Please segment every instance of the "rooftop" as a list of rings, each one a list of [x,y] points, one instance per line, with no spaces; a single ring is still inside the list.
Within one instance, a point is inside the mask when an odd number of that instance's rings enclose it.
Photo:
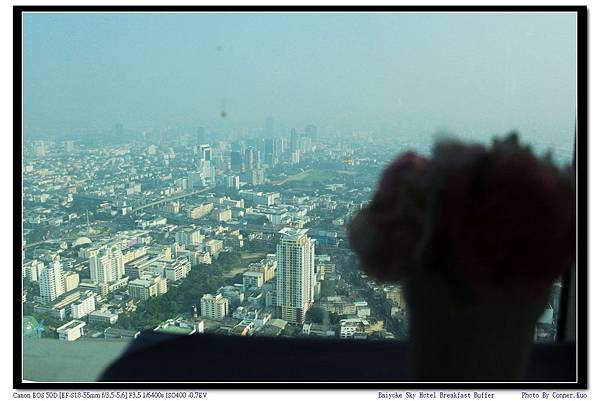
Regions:
[[[64,331],[73,329],[77,327],[82,327],[86,325],[86,323],[82,321],[78,320],[72,320],[64,325],[58,328],[57,327],[57,332],[60,331]]]
[[[162,326],[158,327],[155,331],[172,334],[187,335],[189,335],[195,332],[195,328],[190,328],[182,327],[174,325],[165,325],[167,326]]]
[[[292,241],[298,240],[308,233],[309,229],[298,229],[287,227],[285,227],[278,232],[282,235],[282,239],[287,240],[294,240]]]

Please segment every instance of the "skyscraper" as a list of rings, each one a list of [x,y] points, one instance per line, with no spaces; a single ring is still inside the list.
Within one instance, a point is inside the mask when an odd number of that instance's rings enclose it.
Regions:
[[[265,144],[264,149],[265,155],[264,159],[266,164],[272,166],[276,164],[276,143],[274,138],[267,138],[269,139],[265,139]]]
[[[244,171],[248,171],[254,168],[255,164],[255,150],[248,148],[245,150],[244,159]]]
[[[265,119],[265,137],[268,138],[272,138],[274,135],[274,122],[273,118],[269,117]]]
[[[244,170],[244,160],[241,152],[239,151],[232,151],[231,154],[231,170],[235,172],[243,172]]]
[[[212,160],[212,149],[210,145],[208,144],[202,144],[204,145],[200,145],[200,156],[201,160],[210,161]]]
[[[300,136],[296,130],[297,129],[292,128],[291,133],[290,144],[290,148],[292,152],[293,152],[299,149],[300,145]]]
[[[44,303],[49,303],[51,302],[63,294],[65,290],[62,272],[62,263],[57,259],[56,259],[46,267],[43,267],[39,275],[40,295]]]
[[[304,130],[305,135],[309,137],[314,142],[316,141],[317,137],[317,127],[314,125],[310,124],[306,126]]]
[[[305,319],[305,314],[314,301],[314,285],[316,281],[314,270],[314,260],[315,242],[307,236],[308,229],[295,229],[286,227],[279,231],[281,235],[280,242],[277,246],[277,311],[282,320],[295,324],[302,324]]]

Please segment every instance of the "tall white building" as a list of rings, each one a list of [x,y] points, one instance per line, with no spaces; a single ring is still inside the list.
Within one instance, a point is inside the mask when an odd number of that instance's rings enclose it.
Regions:
[[[239,175],[229,175],[225,177],[225,186],[228,188],[232,188],[238,190],[239,190],[240,186],[240,179]]]
[[[113,282],[122,277],[125,273],[122,253],[120,249],[114,248],[105,248],[96,255],[90,257],[89,262],[90,272],[90,276],[93,281],[97,283],[108,283]]]
[[[27,278],[30,282],[37,282],[39,275],[41,271],[44,267],[44,262],[37,260],[33,260],[33,261],[26,263],[23,268],[23,278]]]
[[[40,296],[45,303],[50,303],[60,296],[65,293],[65,289],[62,271],[62,265],[58,259],[56,259],[47,266],[42,268],[39,274]]]
[[[307,236],[308,229],[285,228],[278,232],[282,235],[277,248],[277,308],[279,316],[284,320],[291,323],[300,324],[304,322],[306,313],[314,301],[314,288],[316,281],[314,263],[315,242]]]
[[[229,310],[229,303],[228,299],[224,297],[220,294],[214,296],[210,294],[205,294],[201,299],[200,305],[201,307],[201,316],[216,320],[222,320],[228,314]]]
[[[203,184],[206,186],[210,186],[214,185],[215,181],[215,168],[210,160],[204,160],[200,162],[200,170],[202,177]]]

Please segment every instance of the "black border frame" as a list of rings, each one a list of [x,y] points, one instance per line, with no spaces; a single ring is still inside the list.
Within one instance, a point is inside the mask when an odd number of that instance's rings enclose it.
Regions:
[[[484,382],[456,383],[369,382],[363,383],[335,382],[228,382],[135,383],[115,382],[23,382],[22,371],[22,306],[21,300],[22,274],[13,274],[13,388],[24,390],[57,389],[86,389],[90,390],[129,389],[155,389],[159,390],[180,389],[375,389],[379,390],[390,389],[494,389],[499,390],[588,389],[588,284],[587,280],[588,258],[588,225],[587,216],[588,199],[587,148],[588,128],[588,48],[587,6],[568,5],[554,6],[445,6],[330,6],[296,6],[247,5],[165,6],[132,5],[112,6],[19,6],[13,6],[13,137],[14,141],[13,152],[15,170],[13,185],[14,208],[13,223],[15,256],[22,252],[22,174],[15,173],[22,170],[22,45],[22,17],[24,12],[228,12],[382,12],[572,12],[577,14],[577,92],[576,145],[578,204],[578,221],[577,306],[577,381],[572,383],[524,382],[488,383]],[[22,264],[14,257],[14,273],[22,271]],[[558,325],[564,330],[564,318]],[[562,297],[561,306],[566,304],[566,297]],[[569,291],[566,285],[562,293]]]

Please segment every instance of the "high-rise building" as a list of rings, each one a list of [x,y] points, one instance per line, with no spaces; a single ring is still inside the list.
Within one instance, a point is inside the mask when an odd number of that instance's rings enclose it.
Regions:
[[[202,171],[192,171],[187,173],[187,189],[190,190],[203,187],[204,184],[203,175]]]
[[[234,151],[240,152],[243,155],[245,152],[246,146],[245,142],[239,140],[231,143],[231,150]]]
[[[203,242],[205,237],[198,228],[192,227],[188,227],[190,228],[185,228],[175,233],[175,238],[176,242],[182,245],[197,245]]]
[[[268,165],[273,166],[277,163],[276,148],[276,142],[274,138],[269,138],[265,140],[264,147],[264,162]]]
[[[165,262],[165,267],[164,274],[166,279],[170,281],[177,281],[187,277],[187,276],[191,270],[191,264],[187,257],[179,257],[173,260]]]
[[[216,172],[214,166],[210,160],[202,160],[200,163],[200,170],[202,182],[203,186],[212,186],[215,184],[215,180]]]
[[[317,137],[317,128],[315,125],[309,124],[311,125],[307,125],[304,130],[305,135],[309,137],[314,142],[316,141]]]
[[[240,186],[240,179],[239,175],[229,175],[225,177],[225,184],[226,188],[239,190]]]
[[[280,242],[277,246],[277,310],[280,318],[290,323],[300,324],[304,322],[306,313],[314,301],[314,288],[316,281],[314,270],[314,262],[315,242],[307,236],[308,229],[295,229],[286,227],[280,231],[281,237]]]
[[[30,282],[37,282],[39,275],[41,271],[44,267],[44,263],[38,260],[34,260],[29,262],[24,265],[23,272],[23,278],[27,278]]]
[[[200,145],[200,156],[201,160],[208,161],[212,161],[213,157],[212,153],[212,149],[210,145],[208,144],[202,144],[204,145]]]
[[[80,319],[86,316],[95,310],[95,295],[90,291],[82,295],[82,297],[77,301],[71,304],[71,317],[75,319]]]
[[[281,160],[280,159],[284,153],[286,148],[286,140],[283,138],[276,138],[275,141],[275,156],[277,160]]]
[[[232,151],[231,154],[231,170],[236,172],[240,172],[244,171],[244,162],[241,151]]]
[[[301,156],[300,155],[300,150],[296,149],[297,150],[292,151],[290,157],[290,162],[293,164],[298,164],[300,161]]]
[[[263,185],[265,181],[264,169],[253,169],[246,171],[246,172],[244,176],[246,184],[253,185]]]
[[[228,299],[224,297],[220,293],[215,296],[209,294],[205,294],[201,299],[201,316],[216,320],[221,320],[228,315],[229,303]]]
[[[245,171],[251,170],[253,168],[254,164],[254,150],[249,148],[245,150],[244,159],[244,167]]]
[[[47,266],[42,268],[39,275],[40,295],[44,303],[49,303],[51,302],[60,296],[65,292],[62,270],[62,265],[58,259],[56,259]]]
[[[292,152],[299,150],[300,142],[300,136],[294,127],[291,131],[290,146]]]
[[[66,293],[75,289],[79,286],[80,280],[79,273],[72,271],[68,272],[64,272],[63,276],[65,291]]]
[[[36,141],[33,143],[33,147],[34,155],[37,157],[44,157],[46,154],[45,146],[44,141]]]
[[[89,260],[90,276],[93,281],[100,284],[113,282],[122,277],[125,273],[123,259],[121,250],[116,248],[104,248],[101,252],[94,256],[91,256]]]

